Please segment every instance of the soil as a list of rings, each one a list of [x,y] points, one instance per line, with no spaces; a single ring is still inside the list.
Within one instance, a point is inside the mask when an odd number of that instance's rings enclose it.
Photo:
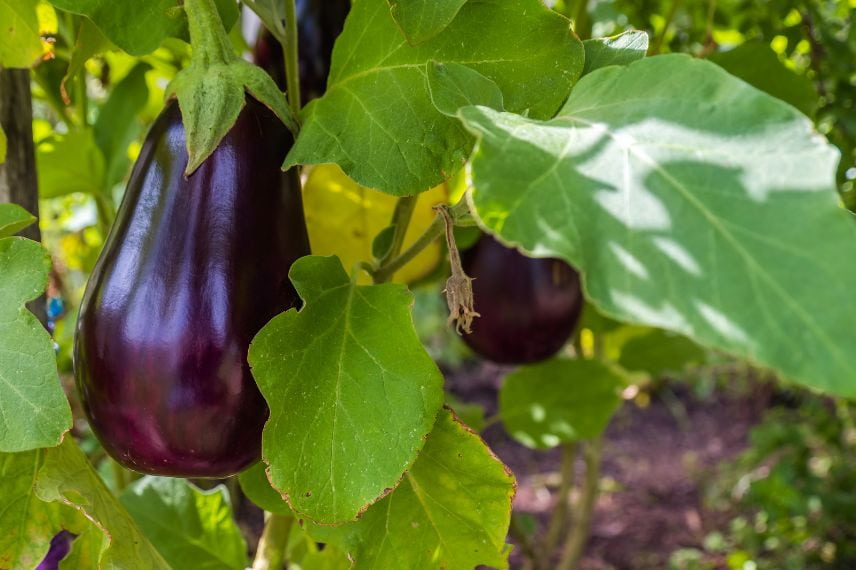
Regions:
[[[716,391],[702,400],[694,397],[683,383],[671,383],[661,387],[644,407],[636,403],[645,398],[628,401],[615,416],[606,434],[600,495],[594,515],[591,535],[580,570],[650,570],[667,568],[671,553],[682,548],[699,547],[708,533],[727,524],[720,513],[705,511],[703,497],[704,482],[713,476],[717,465],[738,455],[747,445],[748,432],[759,420],[770,399],[762,386],[757,393]],[[516,443],[505,434],[501,425],[492,425],[483,434],[485,441],[516,474],[519,487],[514,503],[515,512],[533,515],[543,530],[555,500],[560,456],[558,449],[547,452],[531,450]],[[507,369],[483,363],[447,374],[447,386],[461,401],[483,404],[489,416],[495,413],[497,390]],[[521,568],[523,559],[516,547],[511,557],[511,568]],[[576,458],[577,479],[581,478],[583,471],[582,459]]]

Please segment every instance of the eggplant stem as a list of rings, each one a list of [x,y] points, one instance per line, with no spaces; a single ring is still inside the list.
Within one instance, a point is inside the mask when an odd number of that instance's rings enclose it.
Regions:
[[[298,33],[298,29],[295,4],[295,0],[285,0],[285,42],[283,46],[285,55],[286,91],[287,99],[296,121],[299,117],[302,106],[300,91]]]
[[[253,562],[252,570],[281,570],[287,561],[286,550],[294,520],[292,516],[281,515],[273,513],[268,513],[262,535],[260,539],[255,558]]]
[[[237,59],[215,4],[213,0],[184,0],[184,8],[187,14],[191,43],[193,47],[191,60],[206,68],[219,64],[227,64]]]

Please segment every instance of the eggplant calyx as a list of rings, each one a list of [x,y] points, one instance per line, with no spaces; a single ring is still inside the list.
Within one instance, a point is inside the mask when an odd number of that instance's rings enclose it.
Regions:
[[[190,64],[175,77],[167,89],[166,98],[177,98],[185,126],[188,157],[185,175],[190,176],[214,151],[235,123],[246,102],[247,93],[270,109],[296,137],[298,125],[285,100],[272,78],[262,69],[238,57],[233,50],[213,0],[185,0],[184,7],[188,18],[193,49]]]

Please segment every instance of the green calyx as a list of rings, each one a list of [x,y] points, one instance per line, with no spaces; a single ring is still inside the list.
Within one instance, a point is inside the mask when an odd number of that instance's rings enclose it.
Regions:
[[[285,98],[269,75],[260,68],[238,57],[233,50],[213,0],[184,0],[184,8],[188,18],[190,35],[193,51],[190,64],[178,74],[167,89],[167,98],[176,97],[181,110],[187,137],[188,163],[184,173],[189,176],[211,155],[234,124],[245,104],[247,93],[273,111],[293,133],[297,133],[298,125],[287,105]]]

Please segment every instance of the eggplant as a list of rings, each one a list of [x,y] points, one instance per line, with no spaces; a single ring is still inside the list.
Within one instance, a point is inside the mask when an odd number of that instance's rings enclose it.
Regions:
[[[80,311],[74,347],[75,378],[90,425],[108,453],[128,469],[148,474],[200,478],[229,476],[259,460],[262,428],[268,416],[268,408],[250,373],[246,357],[251,340],[270,318],[300,303],[287,275],[293,261],[310,252],[296,172],[281,172],[280,166],[293,141],[291,134],[268,108],[249,97],[236,122],[211,156],[188,178],[183,173],[188,160],[180,108],[175,102],[169,103],[150,129],[133,170],[115,222],[88,283]]]
[[[541,361],[553,355],[565,345],[578,322],[583,305],[579,274],[563,260],[551,258],[536,259],[527,257],[516,250],[506,247],[492,237],[484,234],[473,247],[461,253],[462,268],[473,281],[474,310],[481,315],[473,321],[471,334],[463,334],[463,339],[472,350],[486,359],[502,364],[523,364]]]
[[[301,100],[304,104],[324,94],[331,63],[332,53],[335,41],[343,29],[346,17],[350,9],[350,0],[296,0],[295,6],[298,25],[298,47]],[[282,46],[269,31],[265,30],[259,35],[253,54],[253,61],[268,72],[274,79],[282,91],[286,90],[286,81],[284,67],[284,56]]]

